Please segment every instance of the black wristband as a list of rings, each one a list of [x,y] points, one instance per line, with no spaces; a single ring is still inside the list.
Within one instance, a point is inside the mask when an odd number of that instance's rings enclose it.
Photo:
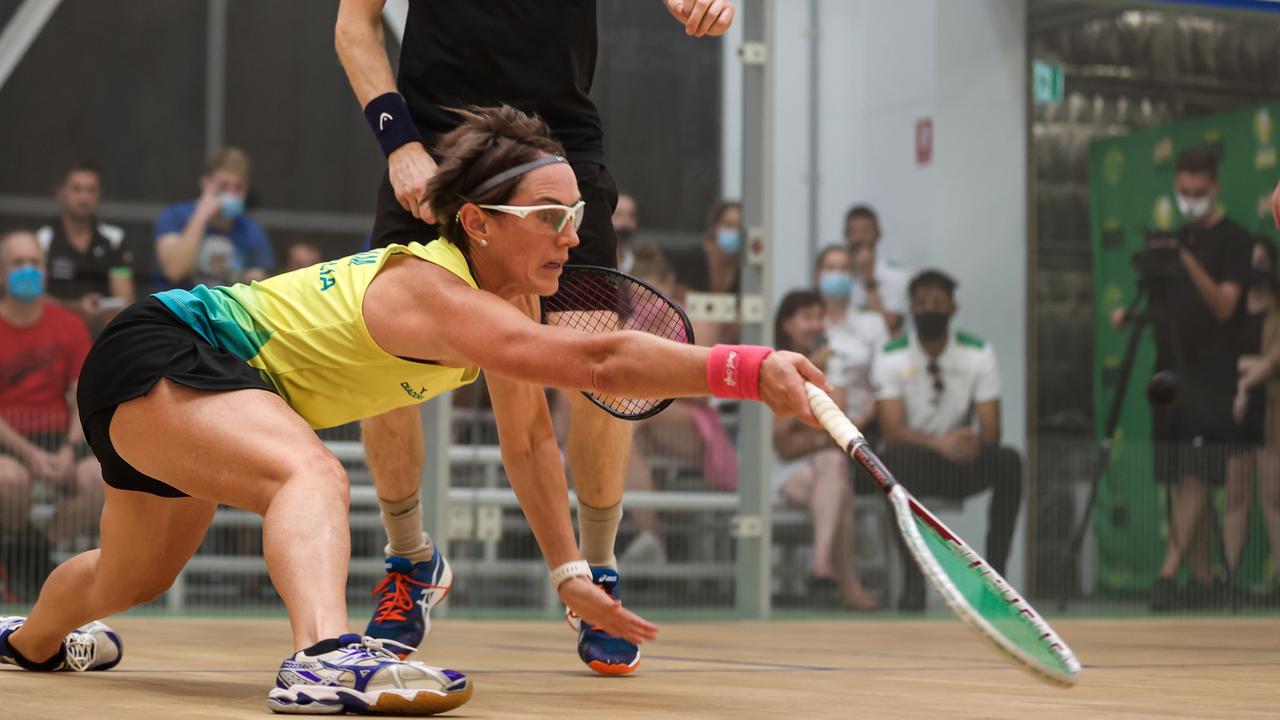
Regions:
[[[384,154],[389,156],[393,151],[410,142],[421,142],[422,138],[402,96],[394,92],[389,92],[374,98],[364,107],[364,114]]]

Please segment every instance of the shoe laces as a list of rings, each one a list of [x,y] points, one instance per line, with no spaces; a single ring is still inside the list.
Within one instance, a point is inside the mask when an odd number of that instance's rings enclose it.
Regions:
[[[426,583],[418,581],[401,572],[391,571],[374,590],[371,594],[375,596],[381,594],[374,618],[375,622],[385,622],[389,620],[403,621],[407,619],[405,613],[413,608],[414,604],[410,593],[411,585],[427,588],[434,587]]]
[[[97,643],[92,635],[85,633],[73,633],[64,641],[65,649],[65,665],[73,671],[81,672],[87,670],[96,659]]]
[[[364,655],[368,655],[378,659],[384,659],[400,661],[399,656],[385,646],[382,640],[367,636],[363,636],[359,643],[355,643],[349,644],[346,648],[349,653],[358,653]]]

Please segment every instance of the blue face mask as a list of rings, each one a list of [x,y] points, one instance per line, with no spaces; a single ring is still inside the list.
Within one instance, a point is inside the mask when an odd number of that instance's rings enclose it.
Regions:
[[[844,299],[850,297],[852,286],[852,278],[849,273],[840,271],[828,271],[822,273],[819,278],[819,290],[823,296],[834,299]]]
[[[243,214],[245,207],[245,202],[243,197],[228,193],[223,193],[218,195],[218,200],[221,207],[220,216],[224,219],[229,220],[233,220]]]
[[[7,293],[20,302],[31,302],[39,299],[44,294],[44,272],[36,266],[26,265],[11,270],[6,279]]]
[[[737,230],[725,228],[718,231],[716,237],[717,244],[720,249],[727,254],[737,254],[741,247],[741,243],[740,232]]]

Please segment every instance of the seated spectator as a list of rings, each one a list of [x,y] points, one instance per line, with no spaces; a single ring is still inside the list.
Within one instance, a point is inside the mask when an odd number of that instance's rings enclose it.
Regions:
[[[789,505],[809,509],[813,523],[813,553],[810,565],[810,590],[815,599],[837,592],[846,607],[861,610],[875,610],[878,602],[865,591],[857,574],[854,559],[854,490],[849,478],[849,457],[834,445],[825,431],[812,428],[795,419],[775,416],[773,438],[774,450],[784,463],[775,474],[776,491],[780,499]],[[821,368],[826,352],[821,345],[823,316],[822,296],[810,291],[793,291],[782,299],[775,321],[775,337],[779,349],[803,353]],[[831,397],[843,408],[844,392],[838,387]]]
[[[1236,396],[1233,405],[1233,415],[1242,432],[1243,452],[1237,452],[1228,460],[1226,484],[1226,512],[1223,527],[1224,554],[1231,578],[1236,579],[1246,541],[1256,478],[1258,496],[1269,538],[1273,583],[1265,604],[1280,605],[1280,371],[1280,282],[1277,278],[1277,249],[1273,240],[1260,236],[1255,239],[1252,254],[1252,267],[1245,298],[1246,318],[1241,327],[1242,344]]]
[[[634,197],[627,193],[619,193],[618,201],[612,216],[612,223],[617,239],[618,269],[627,273],[631,273],[635,257],[633,246],[638,225],[638,210]]]
[[[23,600],[32,600],[51,567],[50,544],[73,538],[95,525],[103,498],[101,470],[86,448],[75,406],[76,379],[90,343],[84,323],[72,313],[46,299],[44,293],[44,262],[34,233],[15,230],[0,237],[0,268],[5,290],[0,302],[0,532],[4,533],[3,556],[9,593]],[[32,483],[37,480],[64,496],[52,519],[43,529],[32,526]]]
[[[866,434],[870,432],[875,416],[875,400],[870,377],[872,361],[877,351],[890,339],[883,318],[879,313],[855,308],[850,301],[853,282],[849,270],[850,256],[845,246],[833,245],[821,251],[816,264],[815,283],[825,303],[824,326],[830,355],[826,367],[827,380],[845,392],[844,408],[856,425]]]
[[[649,460],[661,456],[672,457],[700,464],[704,483],[710,488],[729,491],[737,488],[737,461],[735,448],[715,409],[706,398],[678,399],[656,416],[638,422],[634,431],[626,484],[628,490],[656,490]],[[641,532],[619,558],[624,562],[665,562],[665,551],[657,526],[656,514],[652,511],[628,511]],[[669,296],[674,289],[675,275],[661,250],[655,245],[646,243],[636,247],[633,274]]]
[[[323,261],[323,254],[320,248],[313,243],[303,240],[298,240],[290,243],[286,252],[286,264],[282,272],[288,272],[312,266]]]
[[[948,328],[957,308],[954,296],[957,282],[937,270],[924,270],[910,281],[909,292],[914,334],[888,343],[874,361],[872,375],[877,394],[877,410],[886,446],[882,459],[904,486],[917,497],[967,498],[990,487],[993,491],[989,512],[985,559],[1002,575],[1005,571],[1020,502],[1021,486],[1021,460],[1016,451],[1000,446],[1000,382],[994,349],[982,339]],[[919,611],[924,609],[923,580],[917,565],[903,552],[905,580],[900,610]]]
[[[714,204],[709,213],[702,246],[691,252],[680,253],[673,264],[677,278],[674,297],[684,303],[688,292],[719,293],[737,294],[739,289],[739,253],[742,245],[741,208],[739,202],[723,200]],[[698,333],[699,344],[707,345],[738,342],[738,327],[736,323],[708,323],[704,333]]]
[[[880,313],[891,337],[897,337],[902,331],[908,300],[907,296],[908,272],[878,256],[878,247],[881,237],[880,223],[874,210],[866,205],[856,205],[847,212],[845,220],[845,238],[850,254],[850,268],[855,281],[851,296],[853,308]]]
[[[249,190],[250,167],[248,155],[241,150],[229,147],[218,151],[208,162],[200,182],[202,193],[197,200],[178,203],[167,207],[157,218],[154,229],[157,269],[157,289],[188,288],[198,284],[213,286],[264,279],[274,267],[274,257],[265,231],[245,214],[245,198]]]
[[[101,197],[100,178],[96,168],[80,162],[69,167],[55,193],[60,209],[59,219],[38,229],[36,235],[48,268],[46,291],[50,299],[77,314],[94,335],[124,307],[134,301],[133,258],[121,228],[97,221],[96,214]]]

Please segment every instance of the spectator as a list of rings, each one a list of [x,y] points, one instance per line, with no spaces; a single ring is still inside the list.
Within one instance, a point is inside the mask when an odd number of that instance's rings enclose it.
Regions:
[[[154,227],[157,268],[156,284],[160,289],[192,287],[197,284],[216,286],[264,279],[274,267],[274,257],[265,231],[245,214],[245,198],[249,190],[250,164],[248,155],[240,149],[229,147],[217,151],[209,160],[201,180],[201,196],[196,200],[174,204],[162,211]]]
[[[888,333],[895,338],[901,333],[908,300],[906,292],[910,273],[878,256],[878,247],[881,237],[881,227],[875,211],[867,205],[856,205],[845,214],[845,238],[851,257],[850,268],[855,281],[851,297],[853,308],[877,312],[883,317]]]
[[[1158,610],[1212,601],[1215,596],[1209,552],[1209,486],[1224,484],[1225,447],[1240,440],[1240,430],[1231,417],[1238,379],[1238,336],[1243,317],[1241,297],[1249,278],[1253,243],[1244,229],[1227,217],[1216,201],[1219,190],[1217,156],[1208,148],[1196,147],[1181,152],[1175,166],[1174,189],[1178,207],[1186,222],[1171,236],[1153,236],[1142,264],[1149,279],[1157,280],[1147,312],[1164,320],[1155,324],[1156,356],[1154,370],[1173,372],[1177,377],[1177,402],[1152,408],[1156,479],[1170,485],[1170,525],[1164,560],[1152,588],[1152,608]],[[1175,578],[1183,559],[1190,552],[1192,583],[1180,593]],[[1117,328],[1127,320],[1123,308],[1113,313],[1112,322]]]
[[[287,272],[312,266],[323,261],[323,254],[319,247],[313,243],[303,240],[295,240],[289,244],[286,253],[286,265],[283,272]]]
[[[702,245],[692,252],[680,253],[674,264],[677,276],[676,299],[682,303],[686,302],[688,292],[737,294],[739,287],[739,253],[742,244],[741,221],[741,205],[735,201],[722,200],[715,203],[710,209]],[[696,331],[700,344],[707,345],[738,342],[739,329],[735,323],[717,323],[698,324]]]
[[[678,399],[659,414],[637,424],[633,436],[626,488],[630,490],[656,490],[650,466],[650,459],[662,456],[700,463],[704,483],[714,489],[730,491],[737,487],[737,460],[734,446],[714,406],[705,398],[693,399]],[[665,551],[657,526],[656,514],[651,511],[628,511],[640,532],[623,553],[622,561],[665,562]],[[674,289],[675,276],[664,254],[656,245],[646,243],[636,247],[633,274],[669,296]]]
[[[618,269],[624,272],[630,273],[634,264],[635,254],[633,249],[634,237],[638,227],[638,211],[634,197],[628,193],[619,193],[616,207],[612,215],[612,224],[618,239]]]
[[[849,457],[833,446],[827,434],[790,418],[774,417],[773,440],[774,450],[784,463],[775,473],[776,493],[785,504],[808,509],[813,520],[813,552],[810,564],[810,592],[814,600],[837,593],[846,607],[861,610],[874,610],[878,604],[863,588],[855,567],[853,550],[854,536],[853,487],[849,480]],[[823,301],[820,295],[812,291],[793,291],[783,298],[775,319],[775,339],[779,348],[805,354],[820,368],[827,354],[823,345]],[[844,392],[838,385],[832,399],[843,408]]]
[[[1237,392],[1233,406],[1233,415],[1250,449],[1232,456],[1228,464],[1226,486],[1226,516],[1223,529],[1224,554],[1232,577],[1236,577],[1247,535],[1256,468],[1259,498],[1269,537],[1274,583],[1268,599],[1272,603],[1280,603],[1280,371],[1280,282],[1276,279],[1277,253],[1274,241],[1258,236],[1253,247],[1251,276],[1247,285],[1246,307]]]
[[[721,200],[711,207],[700,252],[692,254],[677,266],[678,281],[685,289],[699,292],[736,293],[738,289],[738,255],[742,245],[741,230],[741,206],[737,201]]]
[[[78,162],[67,169],[55,193],[60,209],[58,221],[39,228],[36,234],[48,268],[46,292],[50,298],[78,315],[95,334],[125,306],[133,302],[135,295],[131,252],[126,243],[122,228],[97,221],[96,214],[101,197],[100,175],[92,165]]]
[[[881,458],[914,495],[963,499],[992,487],[993,493],[989,510],[985,557],[999,573],[1004,574],[1013,536],[1021,496],[1021,460],[1016,451],[1000,446],[1000,383],[995,352],[984,340],[949,327],[957,308],[954,295],[957,282],[937,270],[926,270],[913,278],[908,286],[914,333],[887,344],[873,363],[873,381],[877,395],[877,410],[887,447]],[[924,608],[923,580],[917,565],[903,552],[904,588],[899,609],[918,612]]]
[[[71,312],[46,299],[44,292],[44,263],[35,234],[20,229],[0,236],[0,271],[3,275],[4,294],[0,301],[0,527],[6,533],[8,591],[30,600],[51,568],[50,543],[73,538],[95,522],[102,500],[101,473],[96,460],[87,451],[74,403],[77,376],[90,342],[84,323]],[[31,523],[32,483],[37,480],[65,497],[52,519],[42,530]]]
[[[830,355],[826,363],[826,374],[829,382],[845,392],[845,410],[864,434],[869,432],[875,418],[875,399],[871,384],[871,364],[876,353],[890,338],[880,313],[853,308],[850,301],[853,282],[849,270],[850,256],[845,246],[832,244],[820,252],[815,268],[815,283],[825,303],[824,326]]]

